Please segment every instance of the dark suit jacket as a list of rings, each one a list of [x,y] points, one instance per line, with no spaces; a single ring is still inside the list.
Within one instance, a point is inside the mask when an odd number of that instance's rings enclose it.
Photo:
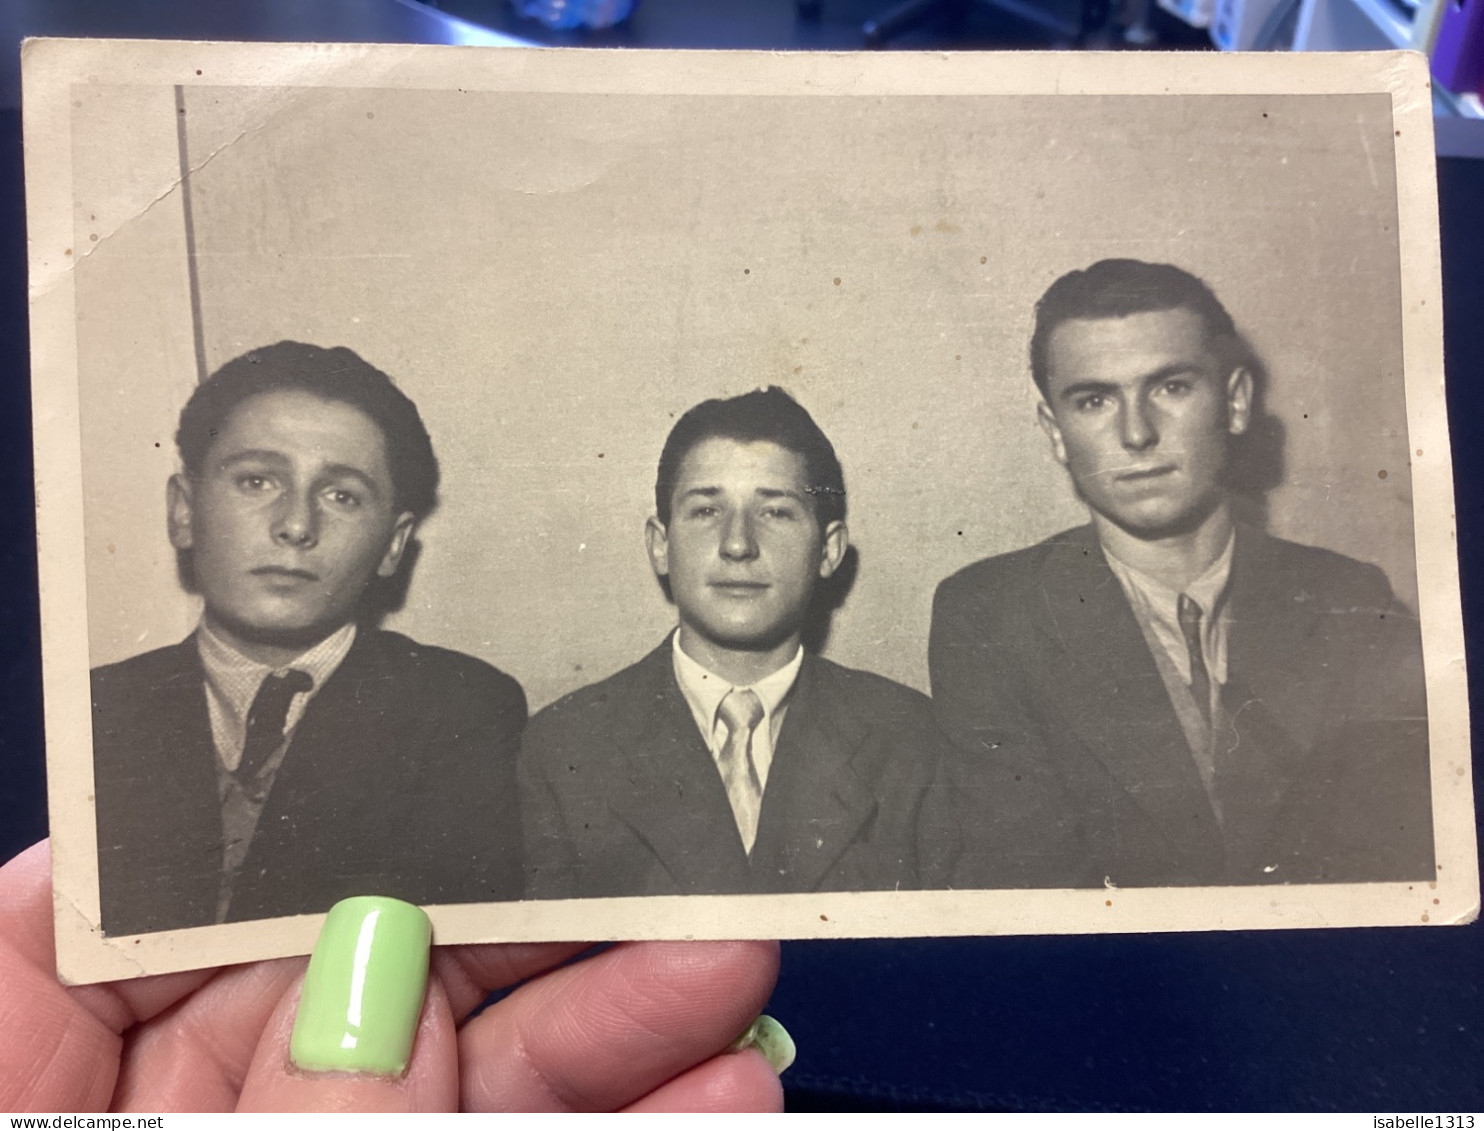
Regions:
[[[1420,637],[1416,620],[1397,603],[1381,570],[1334,553],[1239,528],[1232,566],[1228,682],[1223,694],[1235,775],[1221,787],[1226,823],[1218,824],[1146,640],[1090,526],[1024,550],[976,563],[943,582],[936,595],[929,652],[935,712],[963,756],[958,766],[976,795],[999,799],[994,828],[984,828],[964,856],[966,885],[1004,872],[1007,853],[1018,883],[1052,886],[1093,884],[1150,885],[1431,879],[1435,877]]]
[[[751,858],[743,849],[720,775],[673,674],[672,648],[668,641],[639,663],[550,705],[531,721],[522,747],[521,774],[530,896],[540,898],[912,888],[942,883],[956,845],[956,831],[941,820],[935,776],[944,744],[933,723],[927,697],[889,680],[806,654],[775,747]]]
[[[517,682],[474,657],[416,643],[401,635],[362,628],[341,666],[315,696],[296,728],[234,888],[228,918],[238,920],[321,912],[343,897],[361,894],[392,896],[423,904],[511,899],[520,896],[520,836],[515,761],[527,706]],[[193,639],[92,672],[95,783],[103,928],[111,936],[213,923],[222,869],[222,834],[217,772],[198,650]]]

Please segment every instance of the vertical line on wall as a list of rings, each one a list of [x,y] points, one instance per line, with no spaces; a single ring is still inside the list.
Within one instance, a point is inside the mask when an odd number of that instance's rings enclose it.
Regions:
[[[174,88],[178,153],[184,227],[193,340],[198,382],[205,381],[207,374],[202,313],[193,216],[184,91],[183,86],[177,84]]]

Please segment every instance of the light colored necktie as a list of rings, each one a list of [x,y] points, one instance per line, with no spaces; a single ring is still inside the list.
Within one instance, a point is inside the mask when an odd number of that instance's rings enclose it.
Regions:
[[[1199,717],[1204,733],[1204,753],[1198,760],[1218,822],[1224,822],[1223,791],[1227,785],[1222,776],[1223,769],[1217,739],[1220,723],[1220,686],[1212,681],[1205,659],[1201,628],[1204,611],[1197,601],[1182,593],[1178,600],[1177,611],[1180,627],[1186,643],[1191,676],[1191,694],[1199,710]]]
[[[719,769],[744,847],[749,855],[756,840],[763,790],[751,753],[751,746],[754,730],[764,717],[764,708],[757,694],[749,689],[732,689],[720,704],[717,712],[729,730],[718,759]]]
[[[1195,600],[1182,593],[1178,597],[1177,612],[1179,624],[1186,644],[1191,676],[1191,691],[1203,719],[1209,727],[1211,720],[1211,682],[1204,655],[1201,628],[1204,611]]]

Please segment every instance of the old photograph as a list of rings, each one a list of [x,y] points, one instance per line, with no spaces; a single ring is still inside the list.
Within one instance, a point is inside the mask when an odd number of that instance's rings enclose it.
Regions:
[[[1443,923],[1472,919],[1479,895],[1441,347],[1436,219],[1425,67],[1367,57],[833,56],[37,41],[25,55],[39,529],[59,968],[75,982],[307,951],[322,913],[347,895],[387,894],[429,907],[438,941],[1039,933]]]

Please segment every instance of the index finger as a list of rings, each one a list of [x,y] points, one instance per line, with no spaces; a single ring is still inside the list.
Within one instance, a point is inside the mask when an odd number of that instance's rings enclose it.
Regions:
[[[7,1020],[0,1032],[0,1109],[15,1111],[106,1109],[111,1101],[119,1071],[124,1031],[172,1006],[215,976],[215,970],[200,970],[98,986],[63,987],[56,977],[49,844],[44,840],[0,867],[0,1012]]]
[[[777,977],[780,950],[776,942],[690,942],[625,943],[530,982],[468,1023],[460,1037],[463,1108],[476,1111],[611,1110],[629,1105],[725,1050],[763,1008]]]

